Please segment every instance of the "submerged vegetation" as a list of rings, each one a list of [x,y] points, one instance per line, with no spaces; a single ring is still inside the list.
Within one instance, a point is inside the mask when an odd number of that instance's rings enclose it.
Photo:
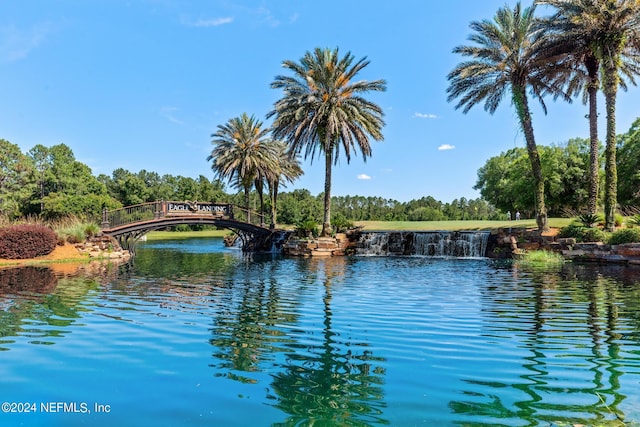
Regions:
[[[566,261],[562,255],[555,252],[543,250],[537,250],[535,251],[524,251],[517,254],[517,263],[521,265],[534,266],[550,266],[561,265]]]

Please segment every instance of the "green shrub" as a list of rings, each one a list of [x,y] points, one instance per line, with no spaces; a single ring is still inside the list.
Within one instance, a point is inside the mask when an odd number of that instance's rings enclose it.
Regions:
[[[582,241],[584,235],[585,227],[581,225],[576,223],[571,224],[561,228],[558,234],[558,237],[563,238],[574,238],[579,241]]]
[[[307,219],[298,223],[296,226],[296,232],[299,236],[304,237],[317,237],[319,233],[318,230],[318,225],[315,221],[311,219]]]
[[[55,232],[48,227],[41,225],[26,224],[24,225],[16,225],[10,226],[0,229],[0,258],[15,259],[25,259],[49,254],[55,249],[58,240]]]
[[[578,220],[581,222],[584,227],[591,228],[595,227],[598,223],[602,221],[602,216],[598,214],[594,214],[586,213],[578,216]]]
[[[341,233],[354,226],[354,223],[346,218],[343,214],[337,213],[331,221],[331,225],[336,233]]]
[[[543,265],[543,266],[564,264],[565,260],[562,255],[555,252],[548,251],[542,250],[536,250],[532,251],[526,251],[520,255],[517,262],[520,264],[531,265]]]
[[[630,225],[639,226],[640,226],[640,214],[636,214],[630,217],[629,216],[628,222]]]
[[[98,235],[100,231],[100,227],[98,224],[94,223],[86,223],[85,226],[84,231],[86,236],[88,237],[92,237]]]
[[[58,234],[64,237],[64,240],[72,244],[85,242],[86,236],[83,224],[76,224],[66,228],[58,230]]]
[[[100,231],[99,225],[93,222],[88,222],[74,216],[69,216],[55,220],[51,223],[52,229],[58,234],[59,241],[71,243],[84,243],[88,237],[92,237],[98,234]]]
[[[583,230],[582,239],[580,239],[584,242],[602,242],[606,241],[606,233],[598,228],[587,228]]]
[[[624,221],[624,217],[620,214],[616,213],[614,216],[614,225],[617,227],[623,226],[622,225]]]
[[[627,228],[616,231],[610,235],[608,243],[612,245],[622,244],[627,243],[633,243],[640,242],[640,228]]]

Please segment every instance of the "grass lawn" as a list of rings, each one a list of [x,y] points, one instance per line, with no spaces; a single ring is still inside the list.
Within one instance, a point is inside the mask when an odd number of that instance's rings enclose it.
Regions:
[[[189,231],[179,231],[175,232],[171,231],[154,231],[147,233],[147,240],[150,241],[160,240],[177,239],[185,239],[197,237],[219,237],[221,238],[232,232],[226,229],[222,229],[220,230]]]
[[[375,231],[396,230],[413,230],[417,231],[426,230],[446,230],[450,231],[457,230],[485,230],[501,228],[519,228],[523,227],[530,228],[536,228],[537,226],[534,219],[527,219],[518,221],[495,221],[481,220],[451,221],[356,221],[355,224],[359,226],[363,226],[365,230]],[[549,218],[550,227],[555,228],[560,228],[570,224],[574,218]]]
[[[363,226],[365,230],[374,231],[399,230],[427,231],[432,230],[445,230],[449,231],[460,230],[486,230],[511,227],[516,228],[536,228],[536,224],[534,219],[529,219],[518,221],[487,221],[483,220],[451,221],[356,221],[354,225]],[[197,237],[223,237],[232,231],[223,229],[221,230],[189,231],[181,232],[159,231],[154,231],[147,234],[147,241],[174,239],[185,239]],[[570,224],[573,218],[549,218],[550,227],[555,228],[560,228]],[[296,227],[290,226],[280,225],[280,227],[288,229],[293,229]]]

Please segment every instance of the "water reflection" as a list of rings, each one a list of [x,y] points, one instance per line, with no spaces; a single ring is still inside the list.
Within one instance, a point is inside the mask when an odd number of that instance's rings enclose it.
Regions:
[[[67,328],[81,316],[80,312],[86,310],[81,304],[90,290],[97,289],[99,285],[97,281],[82,277],[58,277],[47,267],[26,266],[0,269],[0,344],[8,345],[16,341],[10,337],[27,337],[30,344],[55,344],[55,338],[62,337],[69,332]],[[9,347],[0,346],[0,350],[9,350]]]
[[[292,260],[280,262],[258,262],[248,266],[237,265],[233,281],[226,282],[221,297],[221,310],[215,316],[210,342],[215,349],[213,356],[216,362],[211,365],[216,371],[216,376],[250,384],[259,383],[260,372],[269,372],[271,380],[265,398],[288,416],[284,421],[274,424],[280,426],[317,425],[356,425],[387,424],[382,415],[384,404],[383,379],[384,373],[383,358],[377,357],[369,349],[370,343],[358,340],[341,340],[333,325],[332,296],[334,283],[344,280],[349,261],[341,258],[320,261]],[[295,285],[280,283],[274,278],[283,276],[282,268],[293,268],[287,276]],[[321,305],[316,300],[308,301],[308,294],[322,290]],[[238,276],[243,277],[243,281],[238,283]]]
[[[281,365],[281,370],[273,375],[273,388],[278,397],[278,402],[274,405],[290,416],[277,426],[321,425],[352,425],[389,424],[382,416],[384,406],[384,369],[380,366],[384,359],[376,356],[368,348],[370,343],[341,341],[332,324],[332,286],[336,277],[344,277],[347,261],[339,258],[324,260],[319,267],[324,267],[311,271],[324,271],[322,282],[324,288],[323,303],[323,322],[322,335],[310,343],[302,345],[298,344],[286,356],[286,362]]]
[[[136,259],[105,276],[60,276],[40,267],[0,273],[0,347],[14,350],[3,353],[3,386],[6,393],[23,398],[79,400],[97,397],[119,409],[107,417],[89,419],[91,425],[126,425],[146,407],[145,420],[157,426],[172,425],[461,425],[621,425],[621,420],[640,421],[640,293],[639,270],[570,265],[554,269],[533,269],[481,260],[434,260],[423,258],[371,258],[289,259],[278,257],[248,257],[222,249],[208,253],[197,244],[192,248],[140,247]],[[45,426],[53,419],[41,417],[29,422]],[[26,370],[24,359],[33,363]]]
[[[17,267],[0,269],[0,294],[4,295],[11,294],[41,294],[50,292],[57,286],[57,278],[49,268],[45,267],[29,266]]]
[[[283,329],[283,325],[292,325],[296,323],[297,314],[282,304],[277,283],[273,280],[259,280],[255,283],[247,280],[236,284],[227,282],[222,290],[220,310],[215,317],[210,343],[216,348],[212,356],[218,361],[211,365],[217,368],[219,376],[225,375],[232,379],[247,383],[258,382],[248,374],[261,370],[260,364],[269,361],[273,361],[275,353],[284,351],[282,344],[290,341]]]
[[[625,415],[634,407],[634,403],[625,404],[627,396],[620,391],[626,374],[632,383],[638,384],[640,371],[640,342],[638,338],[640,306],[637,270],[635,275],[625,271],[625,283],[607,278],[607,272],[619,275],[618,269],[595,269],[569,263],[556,272],[541,268],[522,269],[515,264],[511,270],[512,280],[484,287],[482,297],[486,336],[497,343],[496,358],[500,359],[503,354],[520,355],[520,382],[513,383],[465,379],[467,386],[462,392],[468,399],[451,401],[449,405],[453,412],[471,419],[466,425],[509,425],[512,419],[526,420],[530,425],[538,425],[541,421],[553,425],[619,425],[625,422]],[[631,285],[635,285],[634,291],[623,289]]]

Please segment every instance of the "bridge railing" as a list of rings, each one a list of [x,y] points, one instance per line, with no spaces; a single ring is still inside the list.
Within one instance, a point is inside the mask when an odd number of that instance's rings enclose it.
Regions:
[[[234,205],[234,219],[237,220],[246,222],[255,225],[264,226],[268,227],[271,223],[271,216],[266,214],[261,213],[242,207]]]
[[[102,228],[111,228],[136,222],[151,220],[158,217],[162,209],[162,202],[156,201],[158,202],[149,202],[130,206],[110,211],[106,210],[103,211]]]
[[[266,215],[241,207],[230,204],[182,201],[156,201],[139,204],[109,211],[103,210],[102,229],[108,229],[134,223],[175,216],[202,217],[213,216],[217,218],[241,221],[255,225],[270,226],[270,216]]]

